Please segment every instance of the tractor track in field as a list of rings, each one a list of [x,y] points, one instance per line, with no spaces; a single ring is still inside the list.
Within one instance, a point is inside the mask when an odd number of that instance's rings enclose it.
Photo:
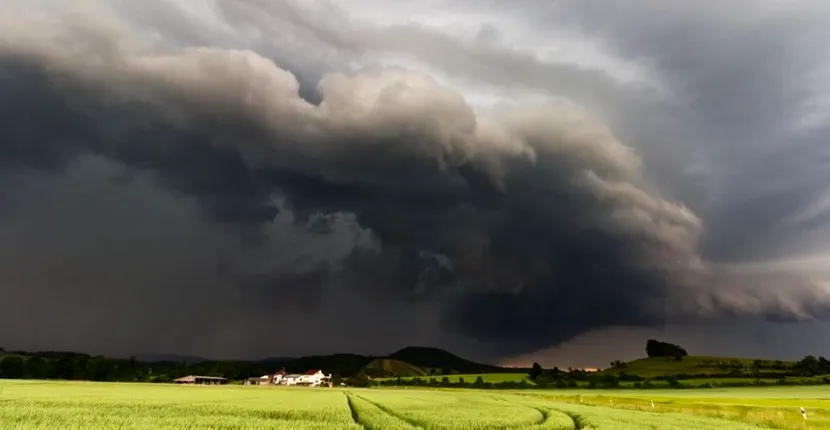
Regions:
[[[581,430],[581,425],[575,416],[555,409],[546,409],[539,407],[526,405],[492,395],[491,396],[493,399],[508,403],[513,405],[532,409],[540,413],[541,417],[533,424],[536,426],[543,426],[551,419],[552,411],[564,414],[570,417],[574,424],[574,430]]]
[[[378,403],[369,400],[364,397],[357,395],[354,396],[374,406],[384,413],[406,423],[411,426],[417,429],[423,429],[426,427],[424,425],[416,421],[397,413],[390,409]]]
[[[352,401],[351,397],[348,393],[344,393],[353,421],[364,429],[369,429],[369,427],[360,419],[359,414]]]
[[[576,430],[582,430],[583,428],[582,417],[579,415],[572,413],[570,413],[565,411],[557,410],[557,411],[565,414],[570,417],[573,422],[574,426],[573,428]]]
[[[550,411],[541,408],[535,407],[530,407],[530,408],[535,410],[541,414],[541,418],[535,423],[535,425],[540,426],[545,424],[549,420],[551,416]]]

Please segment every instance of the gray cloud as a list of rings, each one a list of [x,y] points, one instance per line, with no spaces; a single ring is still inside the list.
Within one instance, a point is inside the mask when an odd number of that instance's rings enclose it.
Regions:
[[[288,2],[224,1],[209,11],[173,2],[177,16],[198,15],[180,25],[147,10],[129,23],[95,2],[73,15],[61,15],[47,2],[42,3],[59,24],[45,26],[26,21],[5,23],[0,40],[0,145],[4,182],[46,174],[69,175],[81,159],[102,159],[126,169],[114,182],[149,173],[170,208],[178,198],[199,221],[192,242],[175,242],[202,254],[186,264],[159,253],[156,275],[133,278],[119,286],[160,316],[154,325],[176,324],[179,328],[161,348],[190,333],[266,332],[290,315],[349,336],[351,328],[327,324],[345,313],[331,298],[360,307],[365,324],[394,317],[399,324],[379,345],[403,339],[472,339],[471,347],[492,356],[533,351],[597,329],[615,326],[649,327],[714,319],[792,321],[822,319],[829,313],[826,286],[818,275],[785,267],[737,270],[724,262],[774,255],[764,244],[821,228],[820,205],[810,204],[821,193],[790,173],[816,149],[816,134],[798,137],[798,150],[774,159],[785,170],[774,193],[754,158],[728,173],[712,160],[729,155],[729,141],[744,151],[775,149],[770,139],[787,137],[789,87],[763,92],[780,82],[784,65],[761,64],[764,37],[748,41],[733,30],[711,35],[730,41],[725,52],[704,44],[692,54],[672,35],[656,46],[643,40],[638,22],[648,11],[629,11],[601,30],[580,28],[591,10],[576,7],[547,12],[566,16],[572,28],[607,42],[608,48],[579,48],[592,65],[545,61],[511,49],[506,33],[490,23],[488,44],[464,40],[423,27],[402,24],[385,27],[363,26],[346,11],[325,16]],[[394,54],[408,56],[414,68],[435,68],[444,80],[462,79],[508,94],[540,89],[551,97],[521,106],[474,107],[461,92],[422,72],[374,64],[351,73],[346,66],[357,57]],[[10,294],[37,284],[44,295],[58,283],[64,294],[92,295],[97,306],[122,309],[111,291],[54,278],[34,278],[32,267],[6,267]],[[202,310],[232,309],[223,321],[199,317],[182,324],[172,303],[204,287]],[[688,35],[726,28],[707,10],[683,11],[664,17]],[[28,193],[11,193],[7,219],[21,219],[31,209]],[[735,25],[790,35],[783,17]],[[84,206],[85,216],[63,221],[58,229],[96,222],[107,213]],[[97,260],[105,242],[92,242],[76,268]],[[789,38],[780,50],[798,61],[803,39]],[[721,66],[695,66],[680,79],[676,76],[689,61],[702,64],[709,58],[721,58]],[[109,263],[106,277],[85,279],[111,283],[119,264]],[[691,159],[704,164],[702,171],[676,171]],[[146,251],[120,259],[144,266]],[[220,341],[214,348],[249,348],[236,341]],[[99,315],[137,323],[141,315]],[[153,24],[161,40],[138,30]],[[271,36],[297,42],[281,49]],[[646,66],[624,58],[654,57]],[[714,198],[709,182],[726,187]],[[158,237],[151,241],[164,248],[171,238]],[[752,245],[742,250],[749,234],[759,235]],[[690,207],[674,201],[676,196],[690,198]],[[145,202],[145,211],[159,211],[159,205]],[[307,84],[322,77],[313,92]],[[29,246],[49,247],[47,239]]]

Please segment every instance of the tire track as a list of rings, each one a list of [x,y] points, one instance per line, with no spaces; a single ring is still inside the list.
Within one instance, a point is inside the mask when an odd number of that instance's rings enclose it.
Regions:
[[[540,427],[546,425],[552,419],[553,413],[562,414],[568,416],[573,423],[572,428],[574,430],[582,430],[583,426],[580,416],[553,408],[546,409],[541,407],[528,405],[491,395],[492,398],[520,407],[530,408],[537,411],[541,415],[540,419],[535,422],[534,425]]]
[[[558,410],[557,411],[562,413],[570,417],[573,422],[574,426],[573,428],[576,430],[582,430],[584,427],[582,420],[583,420],[581,416],[576,414],[564,411]]]
[[[384,413],[388,415],[406,423],[415,428],[420,429],[424,429],[425,427],[423,424],[397,413],[390,409],[378,403],[369,400],[364,397],[357,395],[355,396],[368,403],[374,406]]]
[[[535,410],[541,414],[541,418],[534,425],[541,426],[547,423],[551,416],[550,411],[541,408],[535,407],[529,407]]]
[[[354,422],[358,425],[365,430],[369,428],[366,424],[361,421],[359,414],[353,403],[350,394],[344,393],[347,400],[347,404],[350,410],[351,416]]]

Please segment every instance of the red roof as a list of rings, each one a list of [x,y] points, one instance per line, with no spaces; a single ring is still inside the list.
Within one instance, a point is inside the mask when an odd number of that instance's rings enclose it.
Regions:
[[[310,369],[303,374],[306,375],[313,375],[320,371],[321,370],[315,369]]]

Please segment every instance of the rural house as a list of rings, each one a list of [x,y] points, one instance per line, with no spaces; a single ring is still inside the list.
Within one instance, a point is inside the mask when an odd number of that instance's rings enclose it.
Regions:
[[[183,377],[174,380],[175,383],[180,384],[188,384],[211,385],[216,385],[227,384],[227,379],[220,377],[204,376],[191,375]]]
[[[288,374],[290,375],[285,375],[283,379],[283,384],[286,385],[297,385],[302,375],[296,374]]]
[[[300,376],[300,380],[298,381],[298,385],[319,386],[326,384],[330,384],[331,375],[326,376],[321,370],[315,369],[311,369],[306,372]]]
[[[273,374],[267,374],[262,376],[258,378],[255,377],[246,379],[244,383],[246,385],[277,385],[282,384],[286,371],[282,370]]]
[[[302,374],[285,374],[284,370],[271,375],[264,375],[259,378],[250,378],[245,381],[245,385],[282,385],[291,386],[295,385],[304,386],[310,386],[314,387],[326,385],[331,386],[331,374],[327,375],[318,369],[311,369]]]

